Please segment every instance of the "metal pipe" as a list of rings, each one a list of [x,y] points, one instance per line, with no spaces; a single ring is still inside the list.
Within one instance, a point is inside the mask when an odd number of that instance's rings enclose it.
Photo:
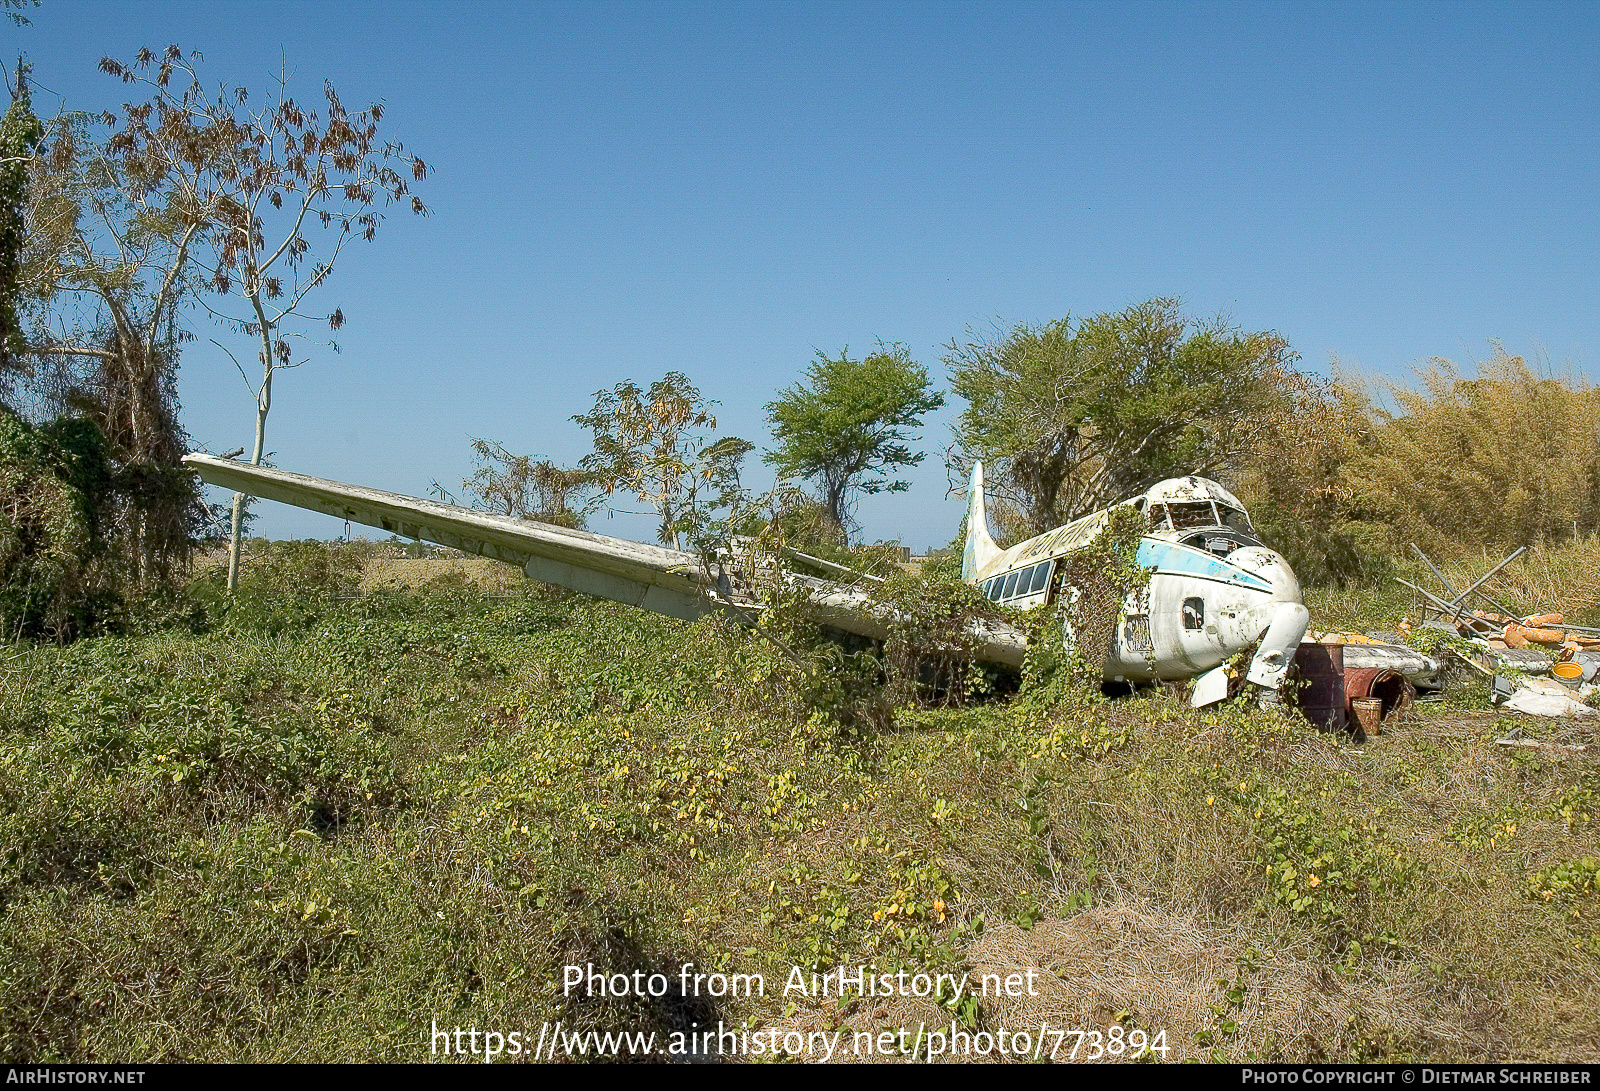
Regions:
[[[1508,556],[1473,584],[1452,603],[1452,608],[1474,592],[1477,588],[1529,548],[1526,546],[1522,546]]]
[[[1411,547],[1438,579],[1447,592],[1454,597],[1460,597],[1451,584],[1417,544],[1412,542]]]

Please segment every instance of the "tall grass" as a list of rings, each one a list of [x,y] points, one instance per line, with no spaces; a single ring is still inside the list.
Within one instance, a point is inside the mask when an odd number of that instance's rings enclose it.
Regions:
[[[1600,626],[1600,538],[1593,538],[1534,546],[1491,577],[1481,588],[1482,593],[1519,616],[1560,611],[1570,624]],[[1342,584],[1312,584],[1304,588],[1305,602],[1312,613],[1312,630],[1394,630],[1402,619],[1419,620],[1425,604],[1422,598],[1390,577]],[[1505,558],[1505,551],[1483,547],[1433,558],[1456,592],[1464,591]],[[1413,556],[1394,559],[1394,573],[1446,600],[1451,598],[1432,573]],[[1485,599],[1473,594],[1468,609],[1494,609]]]
[[[1466,379],[1451,361],[1437,359],[1418,371],[1419,390],[1389,385],[1398,413],[1376,412],[1378,427],[1346,469],[1356,500],[1393,528],[1398,541],[1415,541],[1432,553],[1447,554],[1477,546],[1502,549],[1581,538],[1600,532],[1600,392],[1577,379],[1540,376],[1519,357],[1509,357],[1496,345],[1492,358],[1477,365],[1478,377]]]
[[[1600,537],[1592,537],[1533,547],[1494,575],[1483,587],[1488,595],[1522,615],[1561,611],[1570,623],[1600,625]],[[1459,554],[1441,564],[1444,573],[1458,589],[1464,590],[1503,559],[1504,553],[1486,548],[1476,553]],[[1474,608],[1485,605],[1475,598]]]

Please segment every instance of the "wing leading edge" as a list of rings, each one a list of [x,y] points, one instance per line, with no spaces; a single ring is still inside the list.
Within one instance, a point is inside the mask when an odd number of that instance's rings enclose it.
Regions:
[[[182,460],[209,484],[312,510],[408,538],[422,539],[520,567],[528,578],[690,621],[712,611],[727,611],[747,623],[761,600],[740,582],[737,574],[711,567],[695,554],[593,533],[480,512],[471,509],[199,454],[188,454]],[[787,578],[806,590],[825,623],[854,634],[881,640],[889,633],[887,608],[859,589],[791,573]],[[1007,625],[984,625],[978,633],[980,659],[1020,667],[1027,641],[1021,632]]]

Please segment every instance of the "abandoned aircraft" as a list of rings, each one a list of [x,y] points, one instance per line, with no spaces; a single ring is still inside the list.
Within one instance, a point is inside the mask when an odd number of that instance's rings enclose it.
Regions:
[[[1139,541],[1137,561],[1153,570],[1149,586],[1127,600],[1106,661],[1106,680],[1131,683],[1200,676],[1193,693],[1196,705],[1223,699],[1228,688],[1221,664],[1260,641],[1246,678],[1267,691],[1277,690],[1309,622],[1297,579],[1282,558],[1259,541],[1240,502],[1218,484],[1195,476],[1164,481],[1129,501],[1148,518],[1151,528]],[[697,554],[385,492],[200,454],[189,454],[183,461],[210,484],[320,512],[405,537],[422,539],[519,566],[527,577],[687,620],[721,609],[750,624],[762,605],[760,595],[734,564],[709,563]],[[1109,508],[1002,551],[988,531],[981,464],[974,464],[968,501],[968,532],[961,575],[994,602],[1021,608],[1040,607],[1073,589],[1063,586],[1061,560],[1094,539],[1111,515]],[[886,607],[860,587],[792,572],[784,577],[813,601],[824,624],[861,637],[884,640],[892,624]],[[1027,637],[1013,625],[987,622],[973,633],[979,659],[1014,668],[1022,664]]]
[[[1127,598],[1107,656],[1105,671],[1107,681],[1136,683],[1199,676],[1191,698],[1198,707],[1224,698],[1229,686],[1222,664],[1259,641],[1245,678],[1269,692],[1278,690],[1310,622],[1298,581],[1288,564],[1258,538],[1241,503],[1218,483],[1194,476],[1164,480],[1140,495],[1003,550],[993,540],[988,529],[981,462],[971,470],[962,578],[980,587],[991,601],[1018,608],[1037,608],[1074,591],[1061,581],[1061,560],[1095,540],[1117,507],[1132,506],[1144,516],[1149,529],[1139,540],[1135,561],[1152,572],[1147,587]]]

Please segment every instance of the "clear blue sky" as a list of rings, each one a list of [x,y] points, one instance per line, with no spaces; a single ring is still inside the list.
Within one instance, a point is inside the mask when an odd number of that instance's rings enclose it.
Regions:
[[[27,28],[0,24],[0,45],[26,52],[37,84],[36,109],[116,109],[126,92],[96,64],[171,42],[202,51],[209,79],[264,89],[286,60],[302,101],[331,79],[348,105],[385,101],[384,130],[437,168],[417,190],[434,212],[425,220],[394,210],[373,244],[347,250],[321,298],[347,315],[339,356],[320,353],[280,378],[267,443],[277,466],[417,495],[469,473],[472,436],[570,463],[588,451],[587,434],[570,422],[600,388],[680,370],[720,403],[722,429],[767,444],[763,405],[796,379],[814,354],[902,341],[944,383],[943,347],[966,331],[1122,308],[1153,296],[1180,296],[1190,314],[1281,333],[1315,369],[1334,357],[1371,375],[1401,376],[1424,358],[1484,359],[1488,340],[1591,373],[1600,335],[1600,7],[1593,4],[848,4],[84,3],[44,0]],[[230,337],[196,314],[179,376],[184,422],[198,447],[218,452],[249,443],[254,414],[239,375],[208,339]],[[898,537],[916,549],[948,541],[961,518],[939,461],[957,405],[929,419],[920,444],[930,454],[908,493],[864,500],[859,513],[867,540]],[[264,502],[259,530],[274,537],[337,536],[335,520]],[[593,529],[649,539],[651,520],[599,517]],[[771,475],[752,460],[749,479],[763,487]]]

